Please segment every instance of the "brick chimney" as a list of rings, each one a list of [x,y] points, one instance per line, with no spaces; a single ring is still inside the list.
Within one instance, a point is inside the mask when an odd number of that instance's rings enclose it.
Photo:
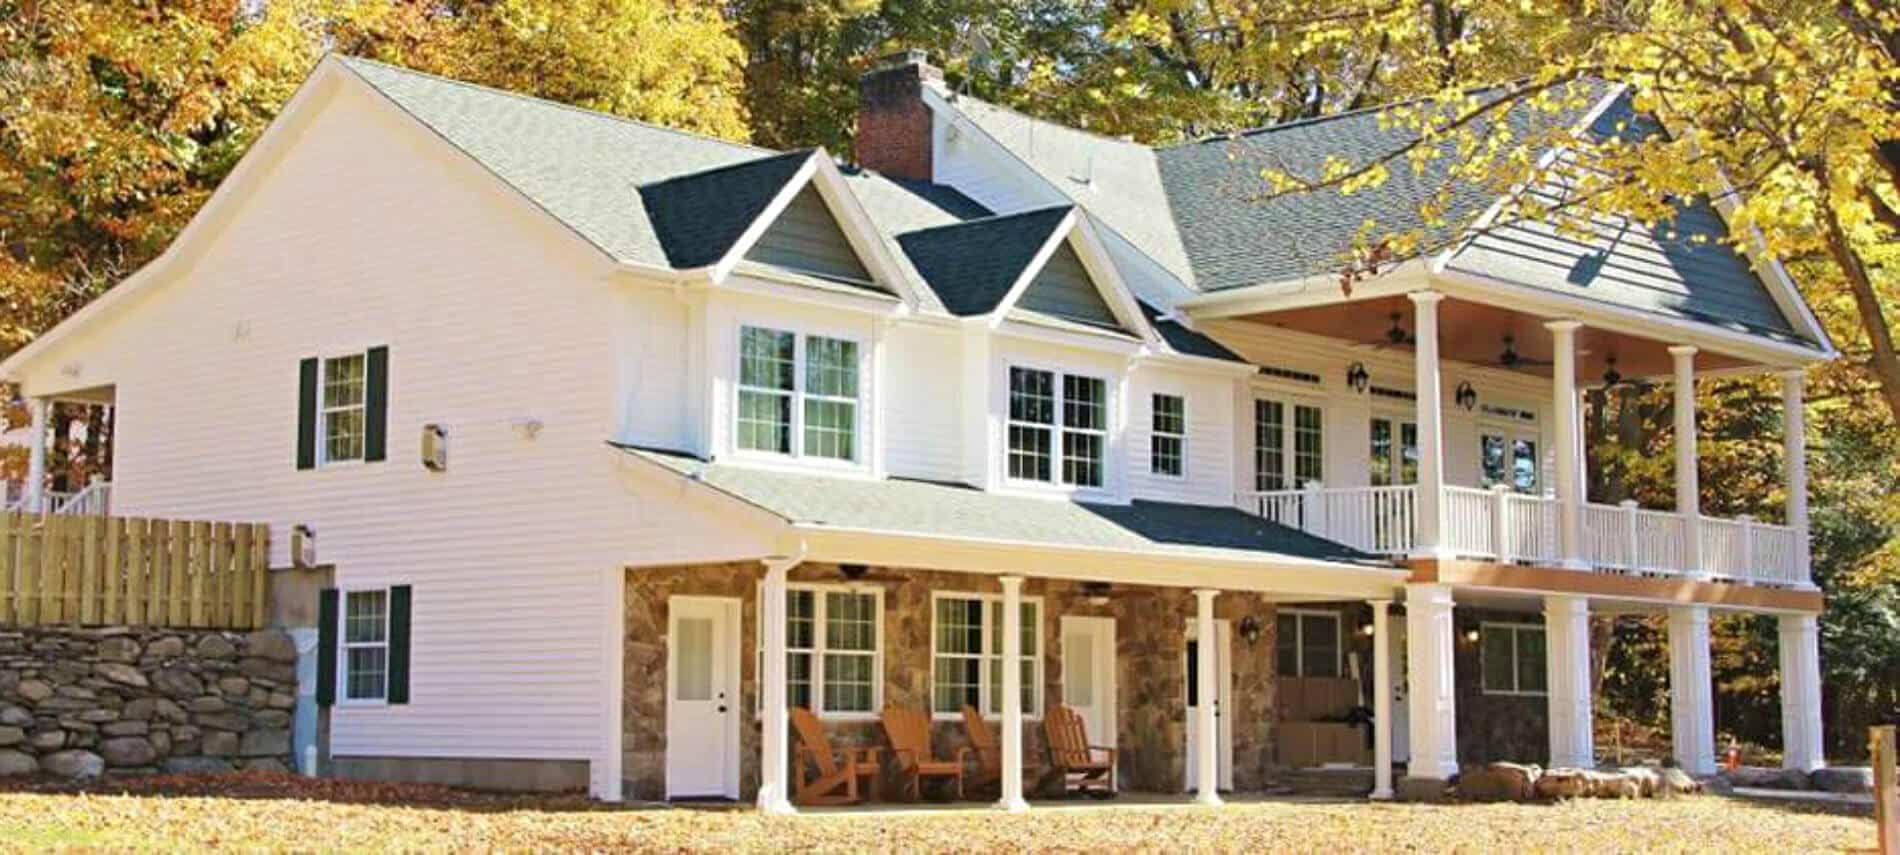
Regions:
[[[930,65],[925,52],[912,49],[884,57],[875,68],[860,77],[855,150],[855,158],[860,165],[891,176],[928,181],[932,179],[932,122],[930,110],[922,100],[922,87],[928,81],[942,81],[942,71]]]

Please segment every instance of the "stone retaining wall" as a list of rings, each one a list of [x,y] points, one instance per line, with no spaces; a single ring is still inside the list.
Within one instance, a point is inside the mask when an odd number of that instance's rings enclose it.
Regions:
[[[41,772],[72,777],[92,777],[109,773],[193,772],[256,768],[284,771],[290,767],[292,710],[296,702],[295,646],[287,633],[271,630],[243,633],[201,630],[51,626],[0,631],[0,776]]]
[[[1030,578],[1023,594],[1043,598],[1043,697],[1045,704],[1061,698],[1060,616],[1112,616],[1117,622],[1117,684],[1119,771],[1124,789],[1168,793],[1182,791],[1185,773],[1185,654],[1187,621],[1196,613],[1194,595],[1186,589],[1116,586],[1105,604],[1095,605],[1076,583]],[[628,571],[623,722],[623,771],[628,799],[662,799],[665,790],[667,633],[668,598],[675,595],[724,596],[742,600],[740,798],[749,799],[756,792],[759,766],[756,663],[757,591],[764,573],[756,562]],[[884,702],[918,708],[928,708],[933,591],[1000,591],[994,576],[874,567],[873,577],[884,591]],[[1237,623],[1246,616],[1256,617],[1264,630],[1256,641],[1233,638],[1234,786],[1243,792],[1263,789],[1274,775],[1272,741],[1275,726],[1274,609],[1256,596],[1231,591],[1217,599],[1217,616]],[[880,726],[875,721],[833,721],[825,723],[835,746],[886,746]],[[967,744],[961,722],[935,722],[932,735],[934,751],[945,758]],[[835,565],[805,564],[790,572],[791,582],[840,583]],[[1040,720],[1025,722],[1025,759],[1042,766]]]

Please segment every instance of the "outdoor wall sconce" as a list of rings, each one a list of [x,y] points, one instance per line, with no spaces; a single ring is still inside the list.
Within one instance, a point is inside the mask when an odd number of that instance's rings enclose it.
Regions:
[[[1238,625],[1238,630],[1243,640],[1250,644],[1258,642],[1263,632],[1263,627],[1258,618],[1250,615],[1242,619]]]
[[[540,419],[527,416],[514,418],[511,422],[511,427],[520,438],[533,441],[544,426]]]
[[[1362,362],[1354,362],[1349,367],[1346,374],[1346,385],[1355,392],[1364,393],[1368,387],[1370,379],[1369,372]]]
[[[317,567],[316,547],[314,531],[308,524],[300,524],[293,527],[291,534],[291,545],[290,554],[293,566],[305,569]]]
[[[1476,628],[1469,628],[1463,634],[1464,640],[1474,644],[1478,642],[1480,638],[1480,631]]]
[[[1456,388],[1454,397],[1456,405],[1466,411],[1472,411],[1477,405],[1478,395],[1475,389],[1469,381],[1461,381]]]
[[[423,425],[420,440],[420,455],[422,464],[428,471],[441,472],[446,470],[448,463],[448,451],[446,429],[438,424],[431,423]]]

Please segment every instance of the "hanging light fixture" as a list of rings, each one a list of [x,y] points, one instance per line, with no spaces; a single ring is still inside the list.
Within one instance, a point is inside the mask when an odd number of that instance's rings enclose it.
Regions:
[[[1469,381],[1461,381],[1456,388],[1454,399],[1457,406],[1466,411],[1472,411],[1477,405],[1478,395],[1475,389]]]
[[[1369,385],[1369,372],[1362,362],[1355,361],[1348,368],[1345,379],[1347,386],[1356,392],[1364,393]]]
[[[1606,356],[1606,368],[1602,376],[1603,381],[1606,389],[1615,387],[1623,380],[1623,376],[1616,370],[1616,356]]]

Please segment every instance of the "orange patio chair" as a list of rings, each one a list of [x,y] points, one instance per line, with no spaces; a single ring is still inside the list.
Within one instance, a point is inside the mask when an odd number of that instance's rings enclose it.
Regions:
[[[820,721],[807,707],[796,707],[790,710],[790,718],[799,742],[794,758],[797,765],[793,801],[801,805],[835,805],[860,803],[869,792],[869,785],[859,785],[876,777],[879,771],[878,748],[847,748],[841,751],[833,749]]]
[[[970,756],[970,748],[960,748],[951,760],[936,760],[931,750],[929,715],[920,710],[887,705],[881,713],[881,722],[892,748],[897,770],[910,800],[920,799],[923,779],[947,780],[953,782],[956,800],[962,800],[964,796],[963,784],[965,760]]]

